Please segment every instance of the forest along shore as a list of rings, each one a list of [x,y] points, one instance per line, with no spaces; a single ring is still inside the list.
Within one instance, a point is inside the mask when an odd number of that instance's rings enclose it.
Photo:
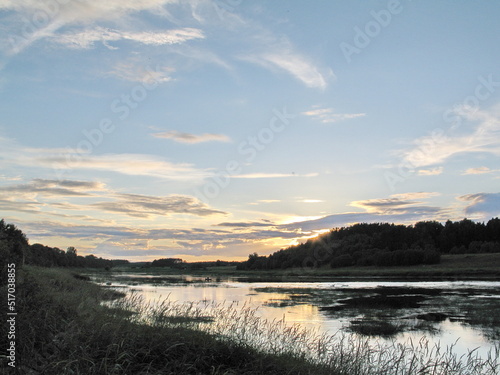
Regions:
[[[175,267],[148,267],[131,263],[114,267],[112,271],[156,274],[164,274],[181,275],[186,274],[203,276],[212,278],[223,277],[243,277],[251,279],[279,281],[290,281],[296,280],[305,281],[323,281],[345,279],[355,279],[364,280],[368,279],[432,281],[439,280],[476,280],[493,281],[500,280],[500,253],[491,253],[489,254],[446,254],[441,256],[440,264],[391,267],[365,266],[354,266],[342,268],[332,268],[328,266],[316,267],[298,267],[286,269],[260,270],[239,270],[234,266],[230,265],[224,266],[216,266],[211,262],[198,262],[194,268],[189,262],[181,268]]]

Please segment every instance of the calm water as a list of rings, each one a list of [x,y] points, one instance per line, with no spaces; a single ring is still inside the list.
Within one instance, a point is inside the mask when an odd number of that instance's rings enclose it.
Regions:
[[[205,304],[222,303],[255,308],[259,316],[267,320],[284,319],[289,324],[297,324],[329,334],[334,334],[339,331],[349,332],[353,321],[373,318],[405,325],[406,330],[391,337],[373,337],[372,340],[394,340],[404,342],[410,339],[417,343],[424,335],[431,344],[438,343],[442,348],[453,345],[456,353],[460,355],[475,349],[482,357],[495,346],[499,339],[498,315],[500,311],[500,282],[469,281],[461,282],[396,282],[384,281],[362,282],[355,281],[337,282],[253,282],[235,278],[216,279],[205,282],[205,277],[132,274],[128,273],[94,277],[97,282],[125,288],[143,295],[146,301],[158,301],[166,298],[180,303],[193,302],[201,305]],[[380,294],[389,295],[390,300],[416,296],[418,304],[412,306],[402,305],[390,306],[380,305],[356,306],[344,305],[351,300],[369,299]],[[440,322],[429,322],[415,317],[429,312],[443,314]]]

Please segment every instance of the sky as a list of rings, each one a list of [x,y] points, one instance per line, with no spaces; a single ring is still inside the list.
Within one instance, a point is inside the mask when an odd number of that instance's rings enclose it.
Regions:
[[[251,252],[266,255],[335,228],[359,223],[388,222],[409,225],[426,220],[446,221],[466,218],[483,222],[500,215],[500,9],[496,1],[434,0],[345,1],[179,0],[0,0],[0,217],[24,230],[31,242],[62,248],[76,246],[79,254],[138,261],[175,257],[190,261],[245,260]]]

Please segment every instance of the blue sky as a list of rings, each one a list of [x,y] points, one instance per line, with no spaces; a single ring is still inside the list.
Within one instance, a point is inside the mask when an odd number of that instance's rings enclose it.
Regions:
[[[360,222],[389,222],[411,224],[423,220],[487,220],[500,214],[500,43],[500,3],[481,1],[348,1],[150,0],[46,0],[5,0],[0,2],[0,169],[0,213],[4,219],[26,231],[31,242],[60,247],[76,246],[80,253],[135,261],[177,256],[187,260],[244,259],[251,253],[268,254],[332,228]]]

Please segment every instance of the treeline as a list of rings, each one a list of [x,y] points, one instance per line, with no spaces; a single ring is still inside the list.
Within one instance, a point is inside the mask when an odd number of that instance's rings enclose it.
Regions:
[[[145,264],[144,267],[166,267],[179,269],[190,270],[203,270],[209,267],[222,267],[235,266],[241,263],[240,262],[232,261],[224,261],[220,260],[214,261],[192,262],[187,262],[179,258],[163,258],[154,260],[150,263]]]
[[[117,263],[129,262],[121,260],[115,261],[99,258],[93,255],[81,256],[77,254],[77,250],[73,247],[70,247],[65,251],[55,247],[51,247],[36,243],[31,246],[25,234],[13,224],[8,224],[2,219],[0,222],[0,264],[2,271],[8,263],[15,263],[18,268],[24,264],[35,265],[45,267],[70,267],[93,268],[111,268]]]
[[[151,264],[152,267],[164,267],[179,268],[183,265],[183,260],[179,258],[162,258],[160,259],[154,260]]]
[[[482,253],[489,253],[500,252],[500,218],[493,218],[486,223],[477,223],[467,219],[456,222],[448,221],[444,224],[434,221],[424,221],[409,226],[384,223],[367,224],[363,223],[348,227],[336,228],[327,233],[298,245],[283,249],[268,256],[259,256],[255,253],[250,255],[248,260],[238,265],[238,269],[242,270],[263,269],[281,269],[295,267],[320,267],[328,264],[332,267],[365,266],[400,266],[439,263],[441,254]]]

